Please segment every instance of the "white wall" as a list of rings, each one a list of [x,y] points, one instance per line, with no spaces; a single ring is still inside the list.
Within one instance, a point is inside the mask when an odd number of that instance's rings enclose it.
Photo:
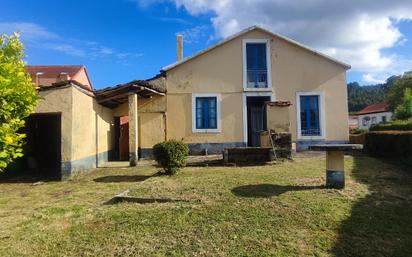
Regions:
[[[381,123],[383,117],[386,117],[386,121],[390,121],[392,118],[392,112],[384,112],[380,113],[375,113],[360,115],[358,117],[359,128],[364,129],[368,129],[372,126],[370,125]],[[369,117],[369,121],[366,123],[365,124],[363,120],[367,117]],[[376,120],[376,122],[373,121]]]

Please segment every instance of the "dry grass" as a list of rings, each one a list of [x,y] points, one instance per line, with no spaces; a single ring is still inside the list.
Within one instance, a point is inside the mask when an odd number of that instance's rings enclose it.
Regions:
[[[35,186],[30,183],[0,183],[0,256],[133,256],[138,255],[205,256],[260,256],[264,255],[291,256],[313,255],[322,256],[388,256],[392,255],[407,256],[412,254],[411,202],[411,177],[399,168],[372,158],[346,158],[347,188],[341,191],[323,188],[325,159],[318,157],[310,157],[274,166],[186,168],[174,177],[155,176],[157,169],[151,166],[125,169],[113,168],[99,169],[64,182],[47,182]],[[179,202],[142,204],[126,203],[111,205],[103,204],[115,195],[129,189],[130,195],[147,198],[168,198],[187,201]]]

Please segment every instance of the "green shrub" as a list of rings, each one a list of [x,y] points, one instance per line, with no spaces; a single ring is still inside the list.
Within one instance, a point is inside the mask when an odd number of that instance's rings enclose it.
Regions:
[[[368,131],[367,129],[355,128],[351,130],[350,129],[350,134],[362,134],[368,132]]]
[[[166,174],[171,175],[175,174],[178,170],[186,165],[187,157],[189,153],[189,147],[181,141],[173,140],[169,140],[156,144],[153,149],[153,153],[154,157],[157,162],[164,170]]]
[[[412,131],[412,119],[408,119],[410,120],[394,120],[389,122],[383,123],[378,124],[371,126],[370,131],[391,131],[395,130],[402,131]]]
[[[394,112],[395,117],[398,119],[404,120],[412,118],[412,89],[409,88],[405,88],[401,103],[397,106]]]
[[[381,131],[379,132],[370,132],[366,134],[364,147],[367,152],[375,156],[388,158],[395,159],[403,163],[407,164],[412,165],[412,132],[406,131]]]

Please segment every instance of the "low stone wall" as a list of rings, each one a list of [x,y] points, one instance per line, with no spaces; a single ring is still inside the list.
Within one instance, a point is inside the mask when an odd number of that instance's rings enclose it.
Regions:
[[[224,163],[247,164],[268,162],[275,159],[274,157],[272,148],[254,147],[241,147],[237,148],[226,148],[223,153]]]

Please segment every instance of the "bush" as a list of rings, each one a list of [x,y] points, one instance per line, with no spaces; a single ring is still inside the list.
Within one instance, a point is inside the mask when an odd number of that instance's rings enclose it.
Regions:
[[[397,119],[405,120],[408,119],[412,118],[412,89],[408,88],[407,88],[404,90],[404,94],[401,102],[396,108],[394,114]]]
[[[367,129],[355,128],[351,130],[350,129],[350,134],[363,134],[369,131]]]
[[[395,130],[402,131],[412,131],[412,119],[408,119],[410,120],[394,120],[389,122],[383,123],[378,124],[371,126],[370,131],[391,131]]]
[[[367,152],[375,156],[395,159],[407,164],[412,165],[412,132],[406,131],[382,131],[380,132],[370,132],[366,134],[364,147]]]
[[[166,174],[171,175],[175,174],[178,170],[186,165],[187,157],[189,153],[189,147],[181,141],[173,140],[169,140],[156,144],[153,149],[153,153],[154,157],[157,162],[164,170]]]

